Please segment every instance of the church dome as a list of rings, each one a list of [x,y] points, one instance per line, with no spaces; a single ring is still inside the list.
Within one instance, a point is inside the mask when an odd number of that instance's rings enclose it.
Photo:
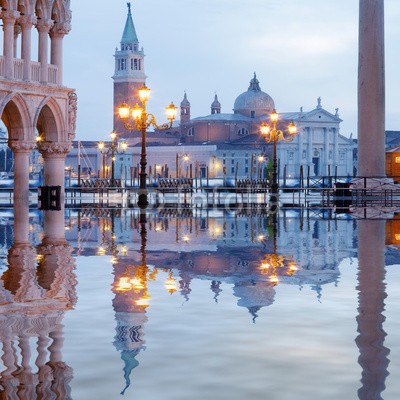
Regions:
[[[266,93],[261,90],[260,86],[255,73],[253,78],[250,82],[250,85],[247,91],[241,94],[237,97],[235,101],[233,110],[235,114],[237,113],[254,118],[271,113],[275,109],[275,105],[273,99]]]

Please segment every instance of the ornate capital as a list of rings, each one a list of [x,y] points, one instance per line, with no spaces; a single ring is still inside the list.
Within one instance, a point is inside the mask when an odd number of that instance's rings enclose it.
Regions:
[[[58,23],[56,22],[51,29],[50,34],[51,37],[58,36],[58,37],[62,37],[66,35],[70,32],[71,28],[71,24],[68,22]]]
[[[18,20],[20,25],[23,27],[21,28],[30,28],[37,23],[37,17],[34,15],[21,15]]]
[[[13,152],[16,153],[27,153],[31,152],[36,146],[36,143],[32,141],[8,140],[8,145]]]
[[[39,152],[44,156],[42,157],[51,156],[65,156],[70,150],[72,146],[70,142],[57,142],[59,143],[51,142],[44,142],[38,144],[38,148]]]
[[[19,244],[15,243],[9,250],[8,256],[11,257],[23,257],[26,259],[35,259],[36,255],[36,252],[34,248],[31,244],[27,243],[21,243]]]
[[[20,15],[21,14],[17,11],[13,10],[3,10],[0,15],[0,16],[3,21],[5,25],[13,25]]]
[[[48,33],[52,27],[54,23],[54,21],[50,19],[39,19],[37,22],[36,26],[38,31]]]

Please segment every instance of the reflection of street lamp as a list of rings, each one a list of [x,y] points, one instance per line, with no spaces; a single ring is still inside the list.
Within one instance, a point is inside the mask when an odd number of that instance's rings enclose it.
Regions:
[[[264,122],[261,124],[260,129],[261,133],[264,137],[267,143],[273,142],[273,176],[271,188],[271,193],[277,194],[279,189],[277,173],[277,142],[282,141],[289,142],[293,140],[297,130],[296,125],[292,122],[290,123],[287,130],[288,130],[289,136],[285,137],[283,130],[277,130],[277,124],[279,117],[278,113],[274,110],[270,115],[272,126]]]
[[[117,142],[117,135],[114,131],[110,133],[111,141],[110,147],[107,148],[103,141],[99,142],[98,145],[99,150],[103,155],[103,176],[104,172],[105,156],[111,152],[111,176],[110,187],[116,187],[115,176],[115,158],[116,160],[115,154],[122,154],[127,150],[128,146],[126,141]]]
[[[278,273],[278,269],[280,269],[280,275],[285,274],[289,276],[293,275],[299,268],[295,263],[293,259],[289,256],[278,254],[277,249],[277,215],[278,214],[274,213],[271,215],[273,227],[273,253],[266,254],[263,260],[260,265],[259,270],[262,272],[260,273],[269,275],[269,280],[273,285],[277,285],[279,282]]]
[[[176,157],[176,178],[180,178],[179,169],[179,158],[186,162],[189,161],[190,158],[188,154],[179,155],[177,152]]]
[[[139,197],[138,204],[140,208],[146,208],[148,204],[146,186],[146,167],[147,163],[146,152],[146,129],[153,125],[158,130],[166,130],[171,128],[173,121],[176,117],[177,111],[177,107],[172,102],[166,107],[167,117],[170,122],[158,126],[155,118],[153,114],[148,114],[146,110],[147,102],[150,96],[150,89],[145,85],[139,89],[139,98],[142,104],[142,108],[137,104],[132,108],[126,103],[121,104],[118,108],[118,113],[120,118],[123,122],[126,129],[131,130],[137,130],[141,131],[142,140],[141,147],[141,155],[140,164],[141,168],[140,173]],[[131,117],[133,124],[132,124],[127,120]]]

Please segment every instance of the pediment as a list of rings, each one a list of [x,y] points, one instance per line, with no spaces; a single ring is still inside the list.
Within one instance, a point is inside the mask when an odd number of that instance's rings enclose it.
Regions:
[[[308,122],[315,122],[334,123],[339,123],[343,121],[337,116],[329,112],[322,108],[319,109],[315,109],[305,114],[304,115],[301,119],[301,121]]]

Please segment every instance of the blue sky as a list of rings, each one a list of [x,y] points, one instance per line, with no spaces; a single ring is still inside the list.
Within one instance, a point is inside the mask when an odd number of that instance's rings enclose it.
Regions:
[[[278,111],[312,110],[321,95],[323,107],[332,112],[337,108],[343,121],[341,133],[347,136],[357,131],[358,0],[209,0],[134,0],[132,5],[134,21],[139,40],[145,51],[145,70],[148,77],[147,84],[153,90],[148,112],[154,113],[160,121],[164,118],[163,109],[171,100],[179,106],[185,89],[192,106],[192,117],[209,114],[215,91],[222,105],[222,112],[231,112],[235,98],[247,88],[252,75],[256,71],[262,89],[273,97]],[[64,41],[64,84],[77,90],[79,99],[77,139],[104,140],[112,129],[114,52],[120,41],[127,14],[126,0],[72,1],[73,29]],[[400,102],[399,93],[400,77],[398,72],[400,27],[400,1],[386,0],[386,89],[387,129],[400,129]]]

